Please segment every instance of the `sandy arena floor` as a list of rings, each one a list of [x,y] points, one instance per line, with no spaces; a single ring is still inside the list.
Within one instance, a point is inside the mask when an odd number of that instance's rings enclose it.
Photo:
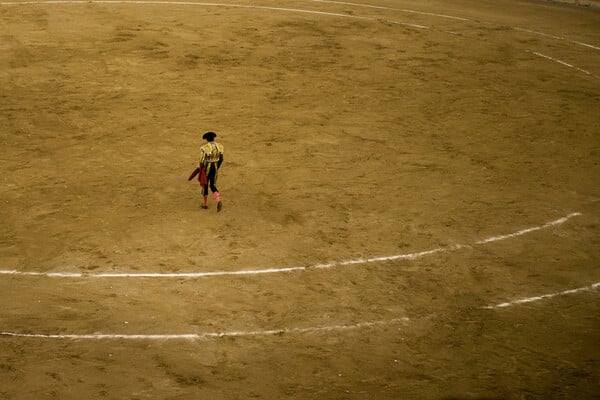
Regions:
[[[59,399],[489,399],[600,399],[600,10],[546,2],[507,0],[372,0],[368,2],[225,0],[218,3],[104,1],[0,2],[0,302],[0,400]],[[211,196],[208,210],[201,210],[199,184],[186,180],[196,163],[203,131],[215,130],[226,151],[218,183],[225,207],[218,214]]]

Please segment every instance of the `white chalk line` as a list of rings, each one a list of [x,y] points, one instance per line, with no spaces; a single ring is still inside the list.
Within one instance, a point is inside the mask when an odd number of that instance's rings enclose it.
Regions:
[[[126,4],[165,5],[186,5],[193,6],[241,8],[313,14],[373,21],[381,21],[418,29],[430,29],[430,27],[417,24],[361,16],[312,10],[289,8],[234,4],[178,1],[140,0],[139,1],[131,0],[46,0],[44,1],[0,2],[0,5],[7,6],[44,4]],[[390,10],[465,21],[472,21],[466,18],[441,14],[423,12],[414,10],[394,8],[349,2],[342,2],[326,0],[306,0],[306,1],[363,7],[378,9]],[[568,39],[558,36],[521,28],[513,27],[509,27],[512,29],[551,38],[557,40],[566,41],[594,49],[600,49],[600,47],[585,43]],[[599,77],[587,71],[567,63],[539,53],[533,53],[539,56],[549,59],[574,69],[594,78],[600,79]]]
[[[288,8],[247,5],[219,3],[190,2],[180,1],[150,1],[139,0],[141,1],[129,0],[48,0],[46,1],[5,2],[1,2],[0,5],[28,5],[45,4],[49,5],[72,4],[131,4],[154,5],[189,5],[194,6],[217,7],[242,8],[249,9],[257,9],[275,11],[282,11],[332,16],[357,19],[376,20],[372,18],[346,14],[326,12],[313,10],[296,9]]]
[[[95,274],[87,273],[47,272],[33,272],[14,270],[0,270],[0,275],[38,276],[64,278],[199,278],[219,276],[251,275],[293,272],[298,271],[305,271],[313,269],[327,269],[339,266],[346,266],[400,260],[413,260],[438,253],[453,251],[477,245],[481,245],[513,238],[544,229],[563,224],[570,219],[582,214],[578,212],[574,212],[563,217],[540,226],[532,227],[508,234],[495,236],[477,241],[471,245],[457,244],[446,247],[440,247],[425,251],[387,256],[364,258],[341,261],[333,261],[309,266],[274,268],[248,270],[178,273],[99,273]]]
[[[302,271],[311,267],[286,267],[284,268],[274,268],[251,270],[227,271],[200,272],[186,273],[106,273],[92,274],[83,272],[81,273],[55,272],[29,272],[14,270],[0,270],[0,275],[18,275],[37,276],[65,278],[83,278],[87,277],[94,278],[196,278],[217,276],[230,275],[250,275],[259,274],[280,273],[285,272]]]
[[[249,5],[222,3],[199,2],[147,0],[84,0],[41,0],[39,1],[5,2],[0,2],[0,5],[7,5],[11,6],[16,5],[55,4],[86,4],[90,3],[107,4],[158,4],[191,5],[219,7],[246,8],[278,11],[299,12],[319,14],[333,16],[374,20],[378,18],[363,17],[346,14],[317,11],[318,10],[309,10],[289,8]],[[308,1],[344,5],[396,11],[438,17],[466,21],[471,21],[465,18],[441,14],[432,13],[413,10],[387,7],[356,3],[316,0],[306,0]]]
[[[487,309],[494,309],[510,307],[516,305],[534,302],[555,297],[567,295],[574,294],[586,291],[590,291],[600,289],[600,281],[589,286],[568,290],[556,293],[548,294],[532,297],[519,299],[511,301],[489,306],[481,307]]]
[[[600,77],[595,75],[588,71],[575,66],[571,64],[555,58],[546,55],[541,53],[529,50],[528,51],[528,52],[537,56],[540,57],[547,59],[567,67],[574,69],[587,75],[593,77],[597,79],[600,79]]]
[[[550,222],[540,226],[524,229],[517,232],[505,235],[496,236],[485,239],[475,242],[475,244],[482,244],[508,239],[514,237],[521,236],[528,233],[544,229],[550,228],[550,227],[563,224],[573,217],[582,215],[578,212],[574,212],[566,216]]]
[[[411,320],[406,317],[387,320],[361,322],[350,325],[334,325],[300,328],[285,328],[265,330],[211,332],[179,334],[105,334],[101,333],[85,334],[58,334],[24,333],[1,331],[0,336],[43,339],[95,340],[117,340],[121,339],[128,340],[205,340],[232,337],[243,337],[270,336],[288,334],[299,334],[351,330],[389,325],[401,322],[406,323]],[[520,299],[489,306],[482,307],[482,309],[500,309],[522,304],[535,302],[560,296],[570,295],[600,289],[600,281],[589,286],[566,290],[561,292]]]
[[[108,4],[162,4],[189,5],[257,9],[306,13],[316,14],[376,21],[378,18],[373,18],[337,13],[319,11],[276,7],[219,3],[189,2],[179,1],[119,0],[46,0],[44,1],[2,2],[0,4],[6,6],[45,4],[87,4],[91,3]],[[351,2],[344,2],[328,0],[304,0],[309,2],[334,4],[394,11],[423,15],[469,22],[473,22],[472,20],[464,17],[406,9],[380,6]],[[600,47],[586,43],[569,39],[559,36],[536,31],[517,27],[508,27],[511,29],[572,43],[600,51]],[[394,21],[386,21],[407,26],[416,27],[421,29],[429,28],[422,25],[398,22]]]
[[[341,5],[348,5],[358,7],[387,10],[403,12],[436,17],[458,20],[463,21],[472,21],[466,18],[448,15],[442,14],[432,13],[413,10],[396,8],[366,4],[350,2],[345,2],[326,0],[304,0],[307,1],[321,3],[325,3]]]
[[[266,336],[289,334],[300,334],[352,330],[382,326],[394,324],[402,322],[409,322],[407,317],[386,320],[362,322],[350,325],[335,325],[300,328],[285,328],[265,330],[245,331],[232,331],[178,334],[105,334],[101,333],[85,334],[50,334],[32,333],[0,332],[0,336],[29,338],[50,339],[93,340],[113,340],[117,339],[136,340],[202,340],[233,337]]]
[[[589,44],[582,42],[569,39],[563,37],[550,34],[548,34],[527,29],[520,28],[516,27],[511,27],[511,29],[512,29],[533,34],[550,38],[557,40],[564,41],[566,41],[586,47],[591,48],[596,50],[600,50],[600,47]]]
[[[133,0],[48,0],[46,1],[7,2],[0,2],[0,5],[8,6],[45,4],[50,5],[73,4],[131,4],[154,5],[176,5],[235,8],[252,9],[287,12],[302,13],[356,19],[371,21],[382,21],[420,29],[429,29],[425,26],[409,23],[387,20],[383,20],[376,18],[347,14],[310,10],[290,8],[261,6],[220,3],[208,3],[200,2],[145,0],[137,1]]]

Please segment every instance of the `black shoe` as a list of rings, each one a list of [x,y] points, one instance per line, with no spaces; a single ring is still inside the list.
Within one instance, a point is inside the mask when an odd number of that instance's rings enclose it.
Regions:
[[[207,209],[209,207],[206,205],[201,205],[202,210],[203,209]]]
[[[222,208],[222,203],[220,200],[217,204],[217,212],[220,212]]]

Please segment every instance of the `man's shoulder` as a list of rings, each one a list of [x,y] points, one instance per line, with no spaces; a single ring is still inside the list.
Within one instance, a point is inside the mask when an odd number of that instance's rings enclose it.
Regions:
[[[205,152],[206,153],[211,153],[213,150],[213,144],[218,150],[218,151],[222,153],[224,149],[223,145],[219,143],[215,142],[210,142],[205,144],[200,147],[201,151]]]
[[[207,152],[208,150],[209,152],[211,148],[210,143],[207,143],[203,145],[200,148],[201,150]]]

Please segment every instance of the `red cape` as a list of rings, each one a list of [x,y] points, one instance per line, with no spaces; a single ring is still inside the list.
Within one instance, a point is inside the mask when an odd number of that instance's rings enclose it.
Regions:
[[[188,179],[188,181],[191,181],[197,174],[198,176],[198,180],[202,186],[206,186],[208,182],[207,181],[206,171],[205,168],[197,167],[192,173]]]

